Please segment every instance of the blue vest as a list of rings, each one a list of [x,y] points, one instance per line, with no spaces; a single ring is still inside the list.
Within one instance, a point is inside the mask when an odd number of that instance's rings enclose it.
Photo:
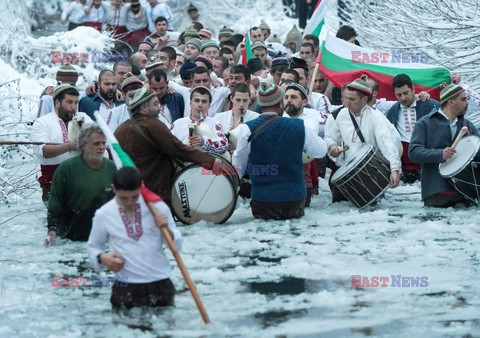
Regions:
[[[278,118],[274,122],[264,128],[255,135],[251,142],[251,148],[247,170],[252,182],[252,200],[263,202],[288,202],[297,201],[306,198],[306,190],[302,160],[302,156],[305,140],[305,132],[304,121],[300,119]],[[261,116],[257,118],[246,123],[252,133],[256,129],[263,123],[271,117],[269,116]]]

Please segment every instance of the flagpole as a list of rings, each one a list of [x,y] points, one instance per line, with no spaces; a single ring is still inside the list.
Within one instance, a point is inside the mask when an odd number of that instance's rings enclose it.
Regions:
[[[205,308],[200,298],[193,282],[191,279],[189,274],[177,249],[173,241],[167,228],[165,227],[160,227],[161,232],[169,247],[174,257],[194,300],[199,311],[205,324],[211,323]],[[150,211],[155,218],[158,213],[153,202],[147,202],[148,207]]]
[[[318,72],[318,63],[315,63],[315,68],[312,77],[309,90],[308,97],[308,102],[310,103],[311,96],[312,94],[315,81],[316,76]]]

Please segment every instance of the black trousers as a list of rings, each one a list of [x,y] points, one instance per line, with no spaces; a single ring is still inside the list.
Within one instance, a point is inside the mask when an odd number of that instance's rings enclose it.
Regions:
[[[276,220],[283,220],[302,217],[304,214],[305,202],[305,198],[300,200],[291,202],[261,202],[252,200],[250,204],[254,218],[267,220],[271,219]]]
[[[121,283],[116,283],[112,288],[111,303],[113,308],[117,308],[124,307],[128,309],[135,307],[144,306],[155,307],[170,306],[174,304],[175,288],[173,284],[169,278],[149,283],[139,284],[135,284],[129,283],[125,286],[120,286]]]

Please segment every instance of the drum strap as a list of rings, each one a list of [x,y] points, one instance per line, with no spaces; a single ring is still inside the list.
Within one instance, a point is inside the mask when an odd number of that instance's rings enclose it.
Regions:
[[[251,142],[255,135],[261,130],[267,126],[275,121],[279,116],[278,117],[277,115],[272,117],[263,123],[252,132],[247,141],[247,142]]]
[[[350,117],[355,128],[355,131],[359,137],[362,143],[365,143],[365,140],[361,131],[355,118],[351,112],[349,112]]]

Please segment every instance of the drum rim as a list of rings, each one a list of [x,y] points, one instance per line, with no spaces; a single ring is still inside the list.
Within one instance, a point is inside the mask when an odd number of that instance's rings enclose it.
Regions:
[[[365,153],[362,157],[358,159],[358,162],[360,162],[369,154],[372,149],[374,150],[374,154],[376,152],[376,148],[373,145],[369,144],[364,144],[359,150],[363,148],[364,147],[368,147],[369,150],[365,152]],[[336,178],[334,177],[338,174],[339,170],[343,165],[339,167],[332,177],[331,182],[334,183],[341,179],[351,171],[347,171],[343,173],[343,174]]]
[[[470,135],[463,138],[459,141],[470,138],[478,140],[477,141],[477,143],[475,147],[475,150],[469,158],[467,162],[462,166],[454,172],[448,175],[443,175],[441,172],[442,167],[448,163],[449,162],[444,162],[439,164],[438,169],[441,176],[445,178],[451,178],[457,175],[465,169],[467,165],[469,165],[475,157],[480,149],[480,139],[478,136],[474,135]]]
[[[172,199],[171,211],[176,217],[181,222],[186,225],[191,225],[195,223],[188,222],[183,220],[183,215],[178,215],[176,211],[173,206],[173,198],[175,190],[175,186],[178,179],[181,174],[191,168],[196,167],[202,168],[202,166],[196,163],[192,163],[185,166],[179,171],[175,174],[172,180],[171,197],[172,195],[171,201]],[[222,224],[226,222],[232,215],[235,210],[236,205],[238,200],[238,185],[239,183],[238,174],[234,174],[237,178],[238,182],[237,187],[230,175],[222,175],[230,178],[227,180],[231,186],[234,193],[233,195],[234,197],[232,202],[233,202],[231,210],[225,217],[225,218],[220,221],[211,223],[218,224]],[[224,162],[229,163],[229,161],[216,154],[210,154],[216,157],[221,158]]]

